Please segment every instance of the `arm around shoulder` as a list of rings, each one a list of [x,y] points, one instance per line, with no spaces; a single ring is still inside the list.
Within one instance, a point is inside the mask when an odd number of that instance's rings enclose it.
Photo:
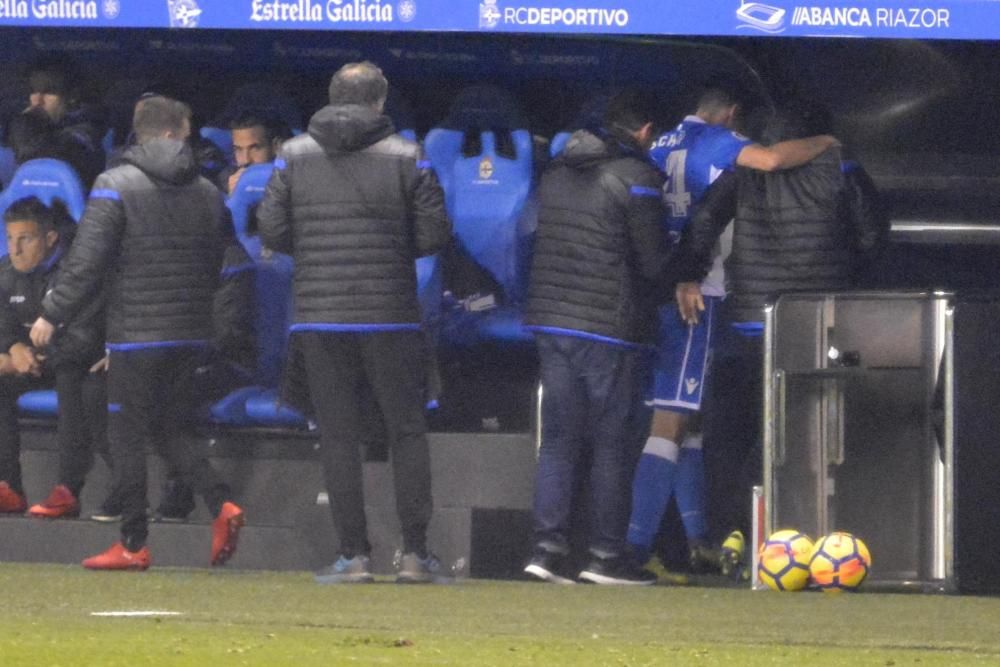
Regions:
[[[794,168],[808,163],[830,148],[840,145],[835,137],[828,135],[818,135],[810,137],[779,142],[770,146],[765,146],[756,143],[745,146],[738,155],[736,163],[740,166],[767,172]]]

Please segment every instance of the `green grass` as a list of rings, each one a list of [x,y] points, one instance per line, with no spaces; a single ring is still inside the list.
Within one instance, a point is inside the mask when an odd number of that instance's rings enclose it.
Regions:
[[[0,577],[4,614],[0,624],[0,666],[218,665],[675,665],[905,665],[1000,664],[1000,599],[909,595],[866,594],[831,596],[817,593],[783,594],[712,588],[612,588],[589,586],[562,587],[528,583],[469,581],[447,586],[319,586],[305,573],[289,574],[155,569],[143,574],[87,572],[77,567],[1,564]],[[159,619],[92,617],[91,612],[145,609],[178,611],[184,615]]]

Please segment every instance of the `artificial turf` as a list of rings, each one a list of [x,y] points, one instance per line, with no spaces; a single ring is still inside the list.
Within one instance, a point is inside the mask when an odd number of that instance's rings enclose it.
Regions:
[[[730,589],[683,587],[622,588],[548,585],[516,582],[466,581],[450,585],[403,586],[387,583],[357,586],[318,586],[309,574],[158,569],[143,573],[93,573],[71,566],[0,564],[3,618],[0,622],[0,666],[222,665],[674,665],[941,665],[964,664],[1000,665],[1000,598],[986,598],[862,593],[836,596],[813,593],[783,594]],[[111,618],[91,616],[94,611],[172,610],[182,615],[157,618]]]

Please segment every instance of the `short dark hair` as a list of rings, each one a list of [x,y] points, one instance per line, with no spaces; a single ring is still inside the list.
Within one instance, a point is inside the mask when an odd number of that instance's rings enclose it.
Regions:
[[[28,80],[30,92],[47,93],[59,95],[68,98],[75,98],[81,84],[81,73],[75,62],[60,54],[48,54],[33,61],[28,68]]]
[[[250,129],[256,127],[262,127],[265,132],[267,142],[269,143],[276,139],[283,141],[291,137],[291,130],[284,121],[270,114],[253,111],[245,111],[240,113],[229,122],[229,130],[237,130]]]
[[[14,201],[3,214],[4,225],[16,222],[35,222],[43,233],[56,229],[62,221],[68,214],[64,205],[59,199],[53,200],[52,207],[48,206],[35,196],[30,196]]]
[[[140,99],[136,106],[133,118],[133,129],[137,142],[141,144],[147,141],[158,138],[168,132],[180,133],[183,128],[185,120],[190,123],[192,113],[190,107],[185,103],[163,96],[152,96]]]
[[[384,102],[388,94],[388,83],[380,68],[370,61],[344,64],[332,77],[329,87],[329,100],[331,104],[353,104],[377,107]]]
[[[632,134],[647,124],[653,122],[655,115],[655,103],[651,96],[638,90],[628,89],[617,93],[608,102],[603,117],[604,128],[607,133],[616,139],[623,142],[632,142]]]

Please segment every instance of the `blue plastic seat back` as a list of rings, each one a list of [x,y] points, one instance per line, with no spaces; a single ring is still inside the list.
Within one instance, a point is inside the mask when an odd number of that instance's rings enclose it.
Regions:
[[[216,145],[225,156],[228,161],[232,161],[233,151],[232,135],[230,130],[225,128],[208,126],[205,126],[200,129],[200,136]]]
[[[82,216],[85,208],[85,198],[83,186],[75,171],[66,163],[49,157],[27,161],[17,169],[10,184],[0,195],[0,216],[16,201],[25,197],[34,196],[50,206],[55,198],[60,200],[65,204],[70,215],[78,222]],[[0,257],[7,255],[6,244],[0,244]]]
[[[550,158],[557,158],[563,151],[571,136],[571,132],[560,132],[553,137],[550,143]]]
[[[14,174],[16,170],[16,164],[13,149],[0,145],[0,189],[6,189],[13,179]]]
[[[518,281],[518,239],[519,221],[531,193],[532,181],[532,139],[528,130],[512,130],[510,134],[514,150],[514,157],[498,155],[494,131],[479,132],[481,150],[478,155],[464,156],[461,151],[466,138],[462,130],[434,129],[425,137],[426,152],[439,177],[445,192],[447,209],[452,220],[455,235],[469,255],[501,284],[509,294],[516,292]]]
[[[240,177],[236,187],[227,201],[227,205],[232,215],[235,230],[237,235],[241,240],[248,236],[248,229],[251,214],[254,208],[263,198],[268,180],[273,172],[273,165],[269,163],[249,166]]]

